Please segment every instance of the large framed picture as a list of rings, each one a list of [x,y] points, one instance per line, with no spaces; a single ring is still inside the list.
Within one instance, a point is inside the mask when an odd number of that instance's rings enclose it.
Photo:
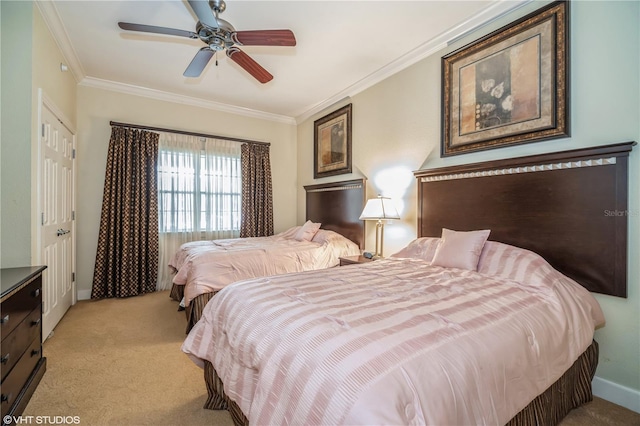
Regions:
[[[442,157],[506,146],[569,136],[569,69],[569,2],[558,1],[539,10],[443,57],[442,62]]]
[[[314,122],[314,179],[328,176],[351,173],[352,169],[352,104],[349,104],[319,119]]]

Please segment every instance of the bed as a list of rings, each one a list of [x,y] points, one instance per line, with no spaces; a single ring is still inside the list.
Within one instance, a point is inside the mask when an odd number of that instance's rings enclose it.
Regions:
[[[592,332],[605,322],[598,304],[587,289],[620,296],[626,295],[626,219],[621,215],[604,213],[627,210],[627,160],[632,143],[494,162],[417,172],[419,201],[418,238],[393,257],[361,265],[243,281],[225,288],[207,308],[183,345],[183,349],[204,371],[209,396],[205,408],[229,410],[236,424],[410,424],[557,424],[571,409],[592,399],[591,384],[599,353]],[[599,259],[590,264],[591,248],[575,232],[603,238],[596,243],[608,247],[616,262],[601,269]],[[568,227],[559,204],[565,198],[580,206]],[[535,198],[535,212],[522,208],[524,193]],[[474,236],[475,245],[450,245],[459,237]],[[551,254],[548,260],[528,249],[537,244]],[[465,269],[470,253],[476,256],[475,268]],[[573,181],[582,181],[590,191],[576,190]]]
[[[304,225],[293,227],[274,236],[200,241],[183,244],[173,257],[169,265],[175,272],[170,296],[184,305],[187,318],[187,333],[199,319],[203,308],[214,295],[227,285],[242,279],[329,268],[338,265],[340,257],[358,255],[364,239],[364,224],[359,219],[359,213],[363,208],[365,196],[365,183],[364,178],[306,187],[307,207],[307,221]]]

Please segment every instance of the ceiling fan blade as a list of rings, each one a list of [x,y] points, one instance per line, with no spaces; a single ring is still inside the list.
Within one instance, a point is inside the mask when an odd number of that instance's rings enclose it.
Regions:
[[[236,47],[227,48],[227,56],[230,58],[244,69],[261,83],[266,83],[272,80],[274,77],[247,54]]]
[[[185,71],[183,75],[186,77],[199,77],[206,66],[215,53],[208,48],[209,47],[205,47],[200,49],[191,62]]]
[[[213,13],[211,8],[209,5],[208,1],[192,0],[188,0],[189,5],[190,5],[197,17],[200,22],[210,27],[215,28],[220,27]]]
[[[197,34],[191,31],[182,30],[163,27],[154,26],[138,24],[123,22],[119,22],[118,25],[123,30],[153,33],[171,35],[185,37],[195,39],[199,38]]]
[[[260,30],[238,31],[234,33],[233,38],[238,44],[249,46],[253,45],[260,46],[296,46],[296,40],[292,31],[287,29],[280,29],[278,30]]]

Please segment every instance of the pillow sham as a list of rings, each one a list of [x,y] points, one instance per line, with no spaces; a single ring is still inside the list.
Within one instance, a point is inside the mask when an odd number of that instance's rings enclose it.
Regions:
[[[288,239],[293,239],[302,226],[298,225],[287,229],[287,230],[275,235],[277,237]]]
[[[327,252],[336,255],[336,264],[340,263],[338,257],[343,256],[353,256],[361,254],[360,250],[357,244],[340,234],[330,230],[320,229],[313,238],[312,242],[320,244],[328,248]]]
[[[324,229],[320,229],[314,236],[311,241],[317,243],[322,244],[330,242],[335,241],[341,240],[346,238],[339,234],[333,231]]]
[[[456,268],[476,271],[478,266],[479,259],[486,241],[490,233],[490,230],[469,231],[455,231],[443,228],[441,240],[433,258],[432,265],[437,266]]]
[[[428,261],[431,261],[441,239],[432,237],[421,237],[412,241],[406,246],[396,253],[392,254],[390,258],[403,258],[416,259]]]
[[[315,223],[309,220],[295,233],[294,239],[301,241],[311,241],[320,228],[321,223]]]

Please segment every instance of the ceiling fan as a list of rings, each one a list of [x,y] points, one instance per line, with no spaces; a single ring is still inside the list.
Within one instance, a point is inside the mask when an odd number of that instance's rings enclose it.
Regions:
[[[266,83],[272,80],[273,76],[237,46],[296,46],[296,41],[293,32],[289,29],[236,31],[232,25],[218,16],[225,11],[226,5],[224,0],[211,0],[207,1],[195,0],[187,0],[199,20],[196,25],[196,32],[155,26],[121,22],[117,23],[121,29],[133,31],[172,35],[194,39],[199,39],[207,45],[199,50],[184,72],[184,77],[199,77],[204,69],[216,52],[226,50],[226,55],[255,78],[261,83]]]

